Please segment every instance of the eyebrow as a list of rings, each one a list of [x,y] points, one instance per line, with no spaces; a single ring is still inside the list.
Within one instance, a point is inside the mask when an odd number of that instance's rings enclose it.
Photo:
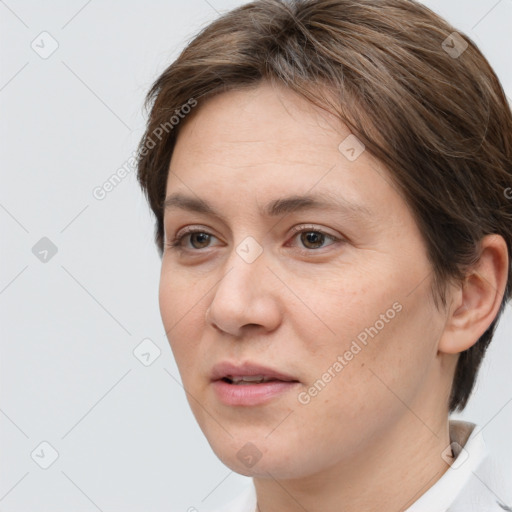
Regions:
[[[355,218],[359,217],[368,218],[372,218],[375,214],[364,205],[351,202],[340,196],[336,196],[327,192],[304,195],[293,195],[277,199],[270,202],[259,210],[261,214],[268,217],[274,217],[299,211],[306,210],[332,210],[337,211],[350,218]],[[224,221],[224,217],[209,203],[205,200],[198,197],[189,196],[181,193],[173,193],[166,198],[164,202],[164,210],[168,210],[173,208],[177,208],[193,212],[214,216]]]

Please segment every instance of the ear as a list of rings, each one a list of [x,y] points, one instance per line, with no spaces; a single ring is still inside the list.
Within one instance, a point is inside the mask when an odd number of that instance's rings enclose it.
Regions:
[[[500,235],[492,234],[484,237],[481,242],[481,255],[478,261],[469,271],[464,282],[453,290],[451,303],[444,330],[438,346],[438,351],[451,354],[463,352],[474,345],[494,320],[499,310],[504,294],[508,278],[509,260],[506,242]]]

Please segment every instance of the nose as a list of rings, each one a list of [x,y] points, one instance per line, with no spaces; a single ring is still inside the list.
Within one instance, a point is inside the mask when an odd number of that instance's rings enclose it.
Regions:
[[[214,289],[214,295],[206,314],[206,322],[215,328],[234,337],[241,338],[250,330],[272,331],[277,328],[281,321],[281,309],[278,295],[280,287],[279,281],[267,266],[267,262],[263,253],[254,261],[250,263],[246,262],[234,252],[226,266],[227,270]]]

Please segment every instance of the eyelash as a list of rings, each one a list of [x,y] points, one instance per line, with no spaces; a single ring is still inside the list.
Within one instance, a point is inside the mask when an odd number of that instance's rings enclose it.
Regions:
[[[185,237],[198,233],[209,235],[215,237],[215,236],[206,230],[193,228],[186,228],[185,232],[169,241],[165,244],[168,249],[177,250],[181,252],[189,251],[198,253],[202,251],[202,249],[186,249],[182,246],[182,242]],[[332,240],[334,243],[329,245],[345,241],[313,226],[302,225],[300,226],[295,226],[292,230],[294,239],[300,233],[310,232],[319,233]],[[299,253],[311,255],[312,252],[318,251],[324,247],[322,247],[315,249],[299,248]],[[203,248],[208,249],[209,247]]]

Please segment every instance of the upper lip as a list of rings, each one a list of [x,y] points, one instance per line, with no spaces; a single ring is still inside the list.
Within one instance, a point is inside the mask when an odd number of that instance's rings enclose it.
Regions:
[[[298,381],[294,377],[279,371],[255,363],[247,362],[239,364],[238,364],[227,361],[216,364],[212,369],[211,380],[213,381],[222,379],[226,377],[260,376],[285,381]]]

